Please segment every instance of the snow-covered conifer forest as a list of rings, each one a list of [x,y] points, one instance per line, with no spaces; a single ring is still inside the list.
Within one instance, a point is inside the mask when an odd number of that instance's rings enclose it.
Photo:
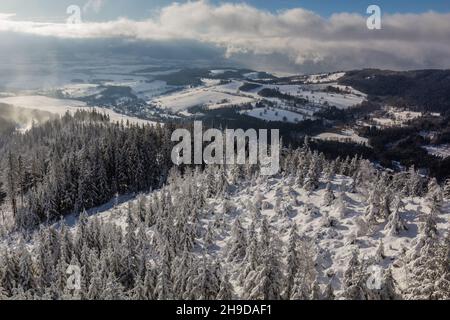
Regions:
[[[105,299],[166,300],[170,299],[335,300],[450,299],[450,293],[450,185],[420,175],[414,168],[398,173],[380,169],[362,158],[328,159],[305,144],[299,149],[283,149],[280,174],[268,177],[260,175],[258,166],[174,167],[170,161],[172,125],[112,124],[106,115],[85,111],[51,120],[24,133],[6,133],[0,136],[0,299]],[[68,286],[71,275],[66,272],[71,265],[80,269],[79,288]]]

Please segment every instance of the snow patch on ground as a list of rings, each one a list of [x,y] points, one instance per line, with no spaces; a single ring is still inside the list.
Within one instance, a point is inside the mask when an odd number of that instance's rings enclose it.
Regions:
[[[450,157],[450,144],[444,144],[442,145],[431,145],[422,147],[428,152],[428,153],[437,157],[445,159]]]

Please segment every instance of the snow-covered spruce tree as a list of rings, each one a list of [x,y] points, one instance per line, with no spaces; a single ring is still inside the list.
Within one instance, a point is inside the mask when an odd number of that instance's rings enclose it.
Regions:
[[[335,175],[335,162],[331,161],[330,161],[325,164],[324,173],[324,179],[327,181],[331,181],[334,179]]]
[[[450,179],[447,179],[444,186],[444,196],[448,199],[450,199]],[[1,199],[0,202],[1,204]],[[1,198],[1,194],[0,196]]]
[[[234,291],[232,284],[231,286],[229,274],[225,271],[221,280],[220,285],[219,291],[216,298],[218,300],[225,300],[225,301],[233,299],[235,294]]]
[[[281,252],[280,240],[276,234],[272,232],[265,216],[263,218],[261,224],[259,242],[259,252],[263,255],[261,259],[261,263],[256,270],[250,272],[245,281],[244,287],[245,297],[251,300],[276,300],[281,299],[282,289],[283,289],[284,279],[280,256]]]
[[[344,199],[344,194],[343,192],[339,192],[333,206],[333,216],[336,217],[343,219],[346,216],[347,212],[347,207],[346,203]]]
[[[370,226],[372,226],[378,223],[377,219],[380,215],[380,197],[379,192],[377,188],[373,188],[370,193],[368,200],[368,205],[366,209],[365,215],[365,219]]]
[[[442,190],[435,177],[429,180],[429,182],[427,188],[426,200],[431,203],[436,202],[440,203],[443,201],[443,197]]]
[[[158,267],[158,274],[154,293],[154,297],[159,300],[169,300],[173,299],[173,295],[174,295],[173,291],[172,272],[172,260],[173,254],[170,249],[167,243],[162,250],[159,260]]]
[[[238,279],[241,285],[244,285],[247,278],[251,272],[256,271],[260,261],[260,251],[261,249],[255,229],[255,223],[253,220],[247,231],[247,239],[248,245],[247,243],[246,253],[242,263],[238,277]]]
[[[312,289],[313,284],[317,277],[316,262],[316,256],[313,244],[309,239],[304,238],[300,240],[298,247],[299,257],[301,257],[299,266],[297,274],[295,276],[294,284],[291,295],[290,299],[295,300],[309,300]]]
[[[211,300],[215,299],[219,291],[220,285],[219,279],[213,274],[210,263],[204,255],[201,262],[200,262],[198,271],[196,276],[193,280],[193,286],[191,290],[190,295],[194,297],[199,300]]]
[[[391,268],[389,268],[383,272],[383,280],[381,283],[381,288],[378,292],[378,299],[381,300],[397,300],[401,299],[401,295],[397,293],[396,287],[397,283],[393,277]]]
[[[344,274],[343,284],[344,286],[343,297],[348,300],[366,300],[367,298],[365,291],[365,282],[364,284],[365,277],[364,272],[364,268],[363,264],[359,261],[359,250],[355,249],[352,253],[352,255]]]
[[[409,180],[408,184],[409,188],[409,195],[414,197],[417,196],[421,196],[423,191],[423,179],[415,169],[413,165],[409,171]]]
[[[212,248],[214,244],[215,238],[215,234],[214,230],[213,223],[210,222],[206,227],[206,231],[204,237],[204,248],[208,250]]]
[[[310,296],[309,294],[311,289],[311,288],[306,282],[305,284],[305,279],[301,273],[298,273],[295,278],[293,287],[292,292],[290,298],[292,300],[309,300]]]
[[[320,286],[318,280],[316,279],[313,284],[312,287],[310,298],[310,300],[322,300],[323,298]]]
[[[333,286],[332,281],[333,280],[330,280],[324,292],[323,296],[323,300],[335,300],[335,295]]]
[[[127,222],[125,236],[125,241],[127,253],[126,258],[126,268],[122,276],[122,280],[126,287],[129,287],[133,285],[134,279],[138,273],[138,255],[139,241],[136,234],[137,228],[137,224],[133,216],[132,210],[130,206],[128,206],[127,213]]]
[[[290,230],[286,253],[287,258],[286,269],[286,279],[285,290],[283,295],[286,300],[289,300],[292,295],[294,285],[296,276],[299,272],[300,264],[300,258],[298,250],[299,240],[300,242],[297,225],[296,223],[292,223]]]
[[[114,274],[110,273],[109,274],[105,282],[103,291],[101,294],[100,299],[103,300],[122,300],[126,297],[124,297],[123,287]]]
[[[8,299],[9,298],[7,294],[5,289],[0,286],[0,301],[3,301]]]
[[[157,280],[154,293],[154,297],[159,300],[172,300],[173,298],[173,287],[170,276],[170,272],[166,267],[162,267],[157,278]]]
[[[203,190],[205,198],[213,197],[214,195],[215,197],[218,192],[218,188],[217,173],[217,167],[213,166],[214,165],[210,165],[206,167],[203,184],[204,188]]]
[[[432,238],[428,238],[429,234],[425,236],[427,240],[422,241],[423,245],[418,253],[410,255],[410,261],[408,265],[411,274],[406,293],[407,299],[434,300],[438,299],[445,300],[450,298],[450,258],[449,253],[450,249],[450,237],[447,232],[446,238],[437,238],[437,234]]]
[[[137,278],[135,281],[134,287],[130,292],[130,298],[133,300],[138,300],[140,301],[145,300],[149,300],[149,297],[148,299],[147,294],[144,282],[141,276],[139,274]]]
[[[156,271],[153,267],[147,267],[143,283],[143,289],[144,289],[143,293],[147,300],[154,300],[158,297],[155,296],[155,289],[157,280],[157,276]]]
[[[442,213],[442,208],[444,200],[443,192],[436,179],[434,178],[432,179],[431,179],[428,185],[428,191],[426,197],[427,203],[430,209],[430,214],[434,216],[436,216]]]
[[[349,185],[348,186],[348,192],[353,194],[357,192],[357,189],[360,178],[359,177],[360,171],[355,171],[355,172],[352,177],[352,179]]]
[[[102,294],[106,287],[105,285],[104,274],[103,266],[101,262],[97,262],[96,266],[91,277],[87,295],[88,300],[97,300],[102,299]]]
[[[391,205],[391,196],[389,192],[384,192],[380,200],[380,213],[379,211],[380,218],[384,219],[388,219],[391,214],[390,203]]]
[[[327,184],[323,199],[323,205],[327,207],[331,205],[335,199],[335,195],[334,194],[331,187],[331,183],[327,183]]]
[[[232,228],[231,237],[228,241],[227,246],[228,247],[227,252],[228,261],[232,261],[236,262],[240,261],[245,257],[246,251],[247,241],[244,228],[242,226],[239,218],[235,220]]]
[[[311,160],[306,178],[303,186],[305,190],[309,191],[310,192],[316,190],[319,186],[319,181],[321,173],[321,168],[320,161],[319,157],[317,153],[314,153],[311,158]]]
[[[254,300],[280,300],[283,286],[283,275],[278,255],[272,247],[265,254],[263,258],[263,263],[253,275],[249,282],[255,285],[253,286],[245,285],[246,292],[245,293],[247,299]]]
[[[421,224],[419,229],[420,231],[417,248],[420,249],[425,245],[435,241],[438,236],[437,219],[437,215],[436,211],[432,210],[431,209],[430,213],[426,214],[424,218],[424,222]]]
[[[379,242],[374,258],[377,263],[381,263],[386,257],[383,240],[381,239]]]
[[[173,276],[174,281],[173,282],[173,286],[174,294],[176,298],[182,298],[185,291],[186,291],[186,287],[190,270],[192,265],[192,257],[187,248],[186,247],[182,255],[176,258],[174,265]]]
[[[403,231],[408,230],[406,223],[400,215],[401,201],[400,197],[397,197],[395,202],[393,208],[392,214],[389,216],[388,221],[385,228],[390,236],[395,236],[399,235],[399,233]]]
[[[19,248],[19,260],[18,267],[19,265],[18,284],[26,291],[33,290],[36,286],[35,282],[33,269],[32,260],[31,256],[29,252],[25,247],[24,243],[22,242]]]
[[[262,193],[258,191],[255,195],[253,201],[252,206],[253,214],[255,218],[260,219],[261,215],[261,213],[264,197]]]

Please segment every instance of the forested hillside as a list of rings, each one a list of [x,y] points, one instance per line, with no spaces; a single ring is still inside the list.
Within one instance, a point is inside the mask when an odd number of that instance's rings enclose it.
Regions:
[[[164,188],[143,194],[132,201],[90,217],[83,211],[75,225],[66,225],[64,218],[58,223],[44,223],[34,232],[25,233],[8,230],[3,223],[0,254],[0,297],[4,299],[222,299],[328,299],[450,299],[449,187],[441,188],[434,179],[428,181],[412,169],[408,172],[396,174],[376,170],[370,162],[359,158],[329,161],[321,154],[311,151],[306,143],[302,149],[283,151],[281,174],[271,177],[260,176],[258,166],[221,166],[180,170],[172,168]],[[86,114],[79,114],[75,118],[65,117],[62,121],[70,124],[74,141],[91,141],[94,131],[102,142],[110,135],[117,134],[109,143],[118,143],[122,148],[115,151],[120,154],[135,147],[124,148],[118,141],[137,141],[133,133],[147,129],[150,137],[161,137],[166,130],[91,123]],[[114,169],[107,176],[105,185],[113,192],[137,191],[140,185],[133,184],[135,160],[124,165],[123,184],[114,183]],[[65,134],[55,129],[63,123],[53,122],[34,132],[34,141],[53,141],[51,151],[69,149],[68,139],[65,146],[55,143]],[[141,187],[157,186],[166,172],[155,166],[150,166],[141,177],[148,184]],[[67,288],[68,265],[81,267],[81,289]],[[59,186],[56,174],[53,178],[35,188]],[[73,198],[72,206],[80,205],[79,196]],[[21,200],[18,192],[16,201],[21,209]],[[89,144],[94,150],[99,146]]]
[[[164,183],[172,163],[170,159],[171,146],[170,137],[170,126],[139,126],[126,123],[111,123],[107,116],[94,112],[79,111],[72,116],[68,114],[60,119],[51,120],[39,126],[35,126],[23,134],[14,133],[4,136],[0,141],[0,161],[2,190],[8,197],[0,197],[0,201],[7,201],[11,209],[13,223],[16,228],[32,229],[42,222],[57,219],[62,215],[87,209],[100,205],[110,200],[117,194],[125,194],[158,188]]]
[[[347,72],[339,81],[340,84],[351,86],[373,97],[382,98],[387,103],[394,105],[401,105],[417,111],[438,112],[447,115],[450,111],[450,70],[424,70],[400,72],[370,69]]]

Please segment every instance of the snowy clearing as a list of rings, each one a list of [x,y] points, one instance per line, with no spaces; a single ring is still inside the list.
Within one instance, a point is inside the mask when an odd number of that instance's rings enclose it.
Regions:
[[[220,91],[221,85],[216,87],[206,87],[194,88],[160,97],[151,101],[161,108],[166,108],[176,112],[182,111],[195,106],[204,106],[211,109],[216,108],[225,107],[231,105],[239,105],[253,102],[254,99],[236,94],[231,94],[231,92],[224,91]]]
[[[241,114],[243,114],[256,118],[267,121],[275,121],[295,123],[304,120],[303,115],[289,111],[281,109],[275,108],[253,108],[255,109],[241,111]]]
[[[314,137],[316,139],[328,141],[351,141],[360,144],[364,145],[368,145],[368,139],[360,136],[356,134],[353,130],[349,129],[347,130],[343,130],[339,133],[334,133],[330,132],[322,133]]]
[[[324,74],[320,74],[310,75],[307,77],[305,82],[308,83],[314,83],[312,84],[321,83],[334,82],[345,76],[345,73],[343,72],[337,72],[339,73]]]

